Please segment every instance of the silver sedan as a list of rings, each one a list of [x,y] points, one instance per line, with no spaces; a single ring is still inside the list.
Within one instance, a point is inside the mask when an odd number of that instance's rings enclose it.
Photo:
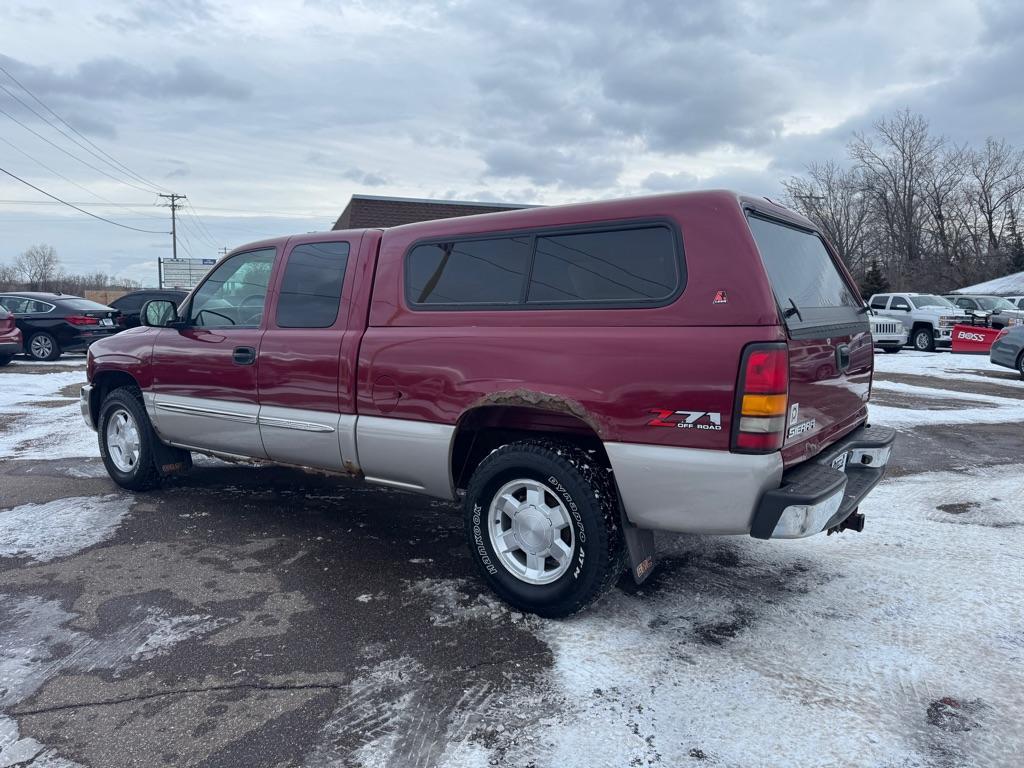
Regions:
[[[1024,326],[1019,325],[1004,329],[994,343],[990,351],[990,361],[995,364],[1017,370],[1024,378]]]

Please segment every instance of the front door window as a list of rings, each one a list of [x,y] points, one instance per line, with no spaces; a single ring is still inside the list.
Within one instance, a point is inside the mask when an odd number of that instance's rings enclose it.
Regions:
[[[236,255],[218,265],[196,294],[192,302],[190,321],[193,326],[209,328],[258,328],[262,321],[267,290],[275,254],[275,249],[263,249]]]

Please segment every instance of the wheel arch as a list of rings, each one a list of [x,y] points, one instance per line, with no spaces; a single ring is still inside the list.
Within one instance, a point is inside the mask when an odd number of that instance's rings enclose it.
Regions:
[[[93,423],[98,425],[100,407],[109,393],[118,388],[133,386],[139,388],[139,382],[130,374],[121,370],[99,371],[94,377],[92,383],[93,387],[89,397],[89,408]]]
[[[534,402],[481,404],[467,410],[459,418],[452,440],[450,467],[453,488],[459,490],[467,487],[473,473],[482,460],[494,450],[507,443],[539,436],[559,439],[593,452],[605,466],[611,466],[599,430],[585,414],[573,412],[579,406],[550,407]]]

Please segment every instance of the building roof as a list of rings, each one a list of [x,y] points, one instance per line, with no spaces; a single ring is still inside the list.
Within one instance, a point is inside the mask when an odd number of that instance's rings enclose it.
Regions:
[[[1024,271],[1022,271],[956,290],[951,293],[958,294],[970,294],[1003,296],[1024,295]]]
[[[529,208],[537,206],[513,204],[393,197],[357,194],[353,196],[333,226],[332,230],[390,227],[422,221]]]

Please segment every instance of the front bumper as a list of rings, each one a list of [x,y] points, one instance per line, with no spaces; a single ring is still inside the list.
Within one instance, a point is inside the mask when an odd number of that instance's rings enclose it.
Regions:
[[[750,533],[754,538],[801,538],[819,533],[838,525],[856,510],[861,501],[880,481],[884,475],[895,437],[895,430],[885,427],[863,426],[817,456],[783,473],[781,487],[765,492],[755,512]]]
[[[82,416],[87,426],[95,431],[97,427],[92,418],[91,401],[91,394],[93,389],[92,385],[87,384],[82,386],[80,393],[80,407]]]

